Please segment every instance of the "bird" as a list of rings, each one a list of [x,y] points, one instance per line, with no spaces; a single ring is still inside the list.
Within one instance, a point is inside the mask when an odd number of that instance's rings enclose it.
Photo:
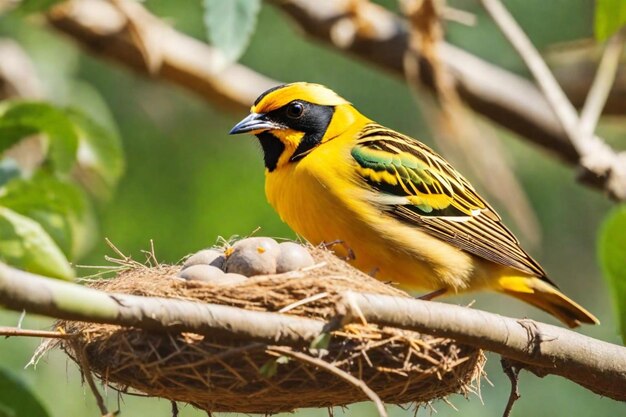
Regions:
[[[262,93],[251,106],[250,114],[233,127],[229,134],[249,133],[256,136],[262,149],[265,168],[265,191],[267,199],[282,219],[299,235],[314,245],[332,242],[341,242],[332,249],[361,271],[375,274],[376,278],[412,290],[431,290],[427,298],[479,290],[491,290],[512,296],[547,312],[570,327],[578,327],[581,323],[598,324],[598,318],[561,292],[538,263],[521,246],[519,241],[505,225],[499,215],[464,177],[446,160],[421,142],[377,123],[360,113],[351,103],[323,85],[304,82],[295,82],[274,87]]]

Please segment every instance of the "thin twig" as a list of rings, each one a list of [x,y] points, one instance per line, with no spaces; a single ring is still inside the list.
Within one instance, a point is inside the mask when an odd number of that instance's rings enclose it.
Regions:
[[[327,297],[329,294],[326,292],[322,292],[317,294],[316,294],[297,301],[290,304],[278,310],[278,313],[284,313],[302,305]]]
[[[621,30],[611,37],[606,46],[600,62],[592,85],[590,89],[581,113],[580,120],[580,128],[582,135],[587,136],[593,135],[596,129],[597,124],[613,85],[626,39],[626,30]]]
[[[96,400],[98,406],[102,417],[110,415],[107,409],[106,405],[102,396],[99,392],[96,385],[92,375],[90,366],[85,352],[76,344],[74,344],[74,349],[73,349],[78,357],[79,362],[82,373]]]
[[[22,327],[23,322],[26,316],[26,311],[25,309],[21,311],[18,321],[17,326],[17,328],[21,329]]]
[[[575,109],[561,88],[538,51],[513,17],[499,0],[481,0],[483,5],[503,34],[518,53],[531,72],[570,139],[578,149],[583,144],[578,128],[578,117]]]
[[[477,19],[475,14],[464,10],[444,5],[442,8],[442,17],[447,20],[468,26],[472,27],[476,25]]]
[[[585,135],[580,127],[580,121],[577,111],[564,92],[538,51],[516,21],[499,0],[481,0],[484,7],[528,67],[565,132],[570,142],[575,149],[579,156],[578,164],[585,170],[580,177],[581,180],[598,185],[605,189],[609,195],[618,200],[626,200],[626,156],[618,154],[600,138],[594,135]]]
[[[321,368],[333,374],[349,383],[362,391],[375,405],[380,417],[387,417],[387,413],[385,409],[384,404],[378,395],[361,380],[333,365],[321,359],[313,357],[303,353],[295,351],[289,348],[276,346],[268,347],[269,351],[279,353]]]
[[[35,330],[27,329],[23,329],[16,327],[12,327],[0,326],[0,336],[13,337],[13,336],[30,337],[54,338],[57,339],[71,339],[77,335],[74,333],[66,333],[55,331]]]
[[[514,366],[512,362],[505,357],[501,357],[501,365],[504,372],[507,376],[511,383],[511,389],[509,397],[507,404],[503,413],[503,417],[509,417],[513,407],[514,403],[521,397],[519,393],[518,384],[519,381],[518,378],[521,368]]]
[[[112,242],[108,237],[105,237],[105,241],[108,246],[119,256],[121,260],[126,261],[132,261],[131,258],[126,255],[114,244]]]

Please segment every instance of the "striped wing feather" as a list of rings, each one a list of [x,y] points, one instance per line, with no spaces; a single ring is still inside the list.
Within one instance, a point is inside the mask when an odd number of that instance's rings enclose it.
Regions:
[[[376,124],[370,124],[363,129],[351,153],[357,164],[357,171],[370,187],[376,191],[375,201],[384,206],[386,211],[402,221],[419,228],[434,236],[482,258],[546,279],[546,272],[521,247],[516,237],[503,225],[500,217],[460,174],[445,160],[423,144],[411,138]]]

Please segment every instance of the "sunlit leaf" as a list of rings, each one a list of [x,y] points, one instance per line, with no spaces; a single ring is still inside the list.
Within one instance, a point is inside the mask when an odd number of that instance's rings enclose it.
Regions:
[[[207,29],[209,39],[213,45],[221,50],[224,54],[228,61],[236,61],[244,52],[254,31],[261,4],[261,0],[203,0],[204,8],[204,22]]]
[[[74,164],[76,159],[78,146],[78,138],[72,123],[63,111],[47,103],[33,102],[13,102],[8,104],[5,111],[0,116],[0,152],[5,150],[26,136],[36,133],[42,133],[46,135],[49,141],[48,158],[55,169],[61,172],[68,172]]]
[[[95,194],[100,197],[108,198],[117,184],[124,171],[124,157],[120,139],[115,132],[105,128],[97,123],[80,111],[75,109],[67,109],[67,115],[74,124],[79,137],[79,166],[83,183]]]
[[[80,188],[69,180],[62,180],[43,172],[41,172],[29,179],[15,178],[0,189],[0,206],[6,207],[39,223],[69,259],[75,259],[90,249],[96,236],[94,228],[95,220],[92,206]]]
[[[56,278],[71,280],[74,273],[66,257],[56,244],[39,223],[31,219],[5,207],[0,207],[0,260],[25,270]]]
[[[49,415],[43,405],[31,389],[24,384],[21,380],[7,370],[0,368],[0,417],[48,417]]]
[[[279,356],[276,360],[276,363],[282,365],[286,364],[290,362],[290,358],[288,356],[282,355],[283,356]]]
[[[330,343],[331,339],[331,334],[326,332],[322,333],[321,333],[314,338],[310,345],[310,349],[314,349],[319,350],[327,349]]]
[[[622,338],[626,344],[626,205],[621,205],[613,210],[605,220],[601,230],[599,242],[599,255],[604,275],[607,282],[615,304],[621,328]]]
[[[597,40],[603,41],[611,36],[621,28],[626,25],[626,0],[596,0],[595,17],[595,35]]]

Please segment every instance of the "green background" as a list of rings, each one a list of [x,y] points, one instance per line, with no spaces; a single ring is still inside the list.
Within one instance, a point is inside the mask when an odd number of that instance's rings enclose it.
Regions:
[[[121,250],[139,260],[153,238],[159,261],[176,262],[184,255],[215,243],[217,236],[247,235],[260,226],[260,235],[294,237],[266,202],[263,190],[263,168],[260,150],[253,137],[227,136],[228,129],[246,114],[228,113],[172,86],[145,79],[115,65],[89,57],[64,38],[18,15],[0,16],[0,35],[19,40],[34,60],[49,98],[60,104],[77,104],[107,125],[115,124],[124,142],[128,169],[112,202],[99,209],[101,234],[112,240]],[[576,184],[574,171],[539,149],[499,131],[508,154],[538,216],[543,234],[541,246],[530,249],[564,291],[599,316],[602,326],[580,328],[581,333],[620,344],[609,295],[596,262],[596,237],[599,225],[612,204],[599,193]],[[283,81],[308,81],[326,84],[354,103],[357,108],[378,122],[433,144],[409,89],[403,81],[304,39],[278,10],[264,4],[252,42],[241,61],[262,73]],[[46,356],[36,368],[24,369],[39,341],[14,338],[0,340],[0,366],[16,372],[34,390],[53,417],[99,415],[93,398],[83,387],[75,365],[57,351]],[[626,410],[622,404],[598,396],[557,376],[540,379],[523,372],[520,383],[522,397],[514,407],[513,416],[585,416],[618,415]],[[518,0],[505,2],[541,49],[556,44],[592,36],[593,2],[580,0]],[[449,40],[515,72],[526,74],[522,64],[474,1],[458,1],[451,3],[479,14],[477,26],[470,28],[450,23],[447,28]],[[472,394],[467,401],[458,395],[449,398],[460,412],[443,403],[433,404],[439,416],[501,416],[508,397],[509,383],[501,371],[497,357],[490,357],[486,371],[493,386],[483,380],[481,400]],[[148,0],[146,6],[178,29],[198,38],[205,39],[200,1]],[[474,294],[449,300],[465,303],[476,299],[475,307],[516,317],[529,317],[553,323],[553,318],[510,298],[492,294]],[[122,402],[123,416],[170,416],[168,401],[125,397]],[[624,126],[614,120],[600,127],[617,147],[625,148]],[[104,265],[103,255],[111,253],[102,240],[80,264]],[[376,415],[371,404],[359,404],[335,413],[355,416]],[[25,328],[47,328],[52,321],[27,315]],[[0,311],[0,325],[16,325],[19,315]],[[298,415],[327,416],[327,410],[301,410]],[[107,401],[111,410],[117,407],[117,394],[109,389]],[[412,416],[412,412],[389,406],[391,416]],[[180,416],[199,416],[205,414],[184,406]],[[90,270],[77,270],[80,275],[88,275]],[[384,4],[395,9],[395,1]],[[418,415],[430,415],[428,409]]]

